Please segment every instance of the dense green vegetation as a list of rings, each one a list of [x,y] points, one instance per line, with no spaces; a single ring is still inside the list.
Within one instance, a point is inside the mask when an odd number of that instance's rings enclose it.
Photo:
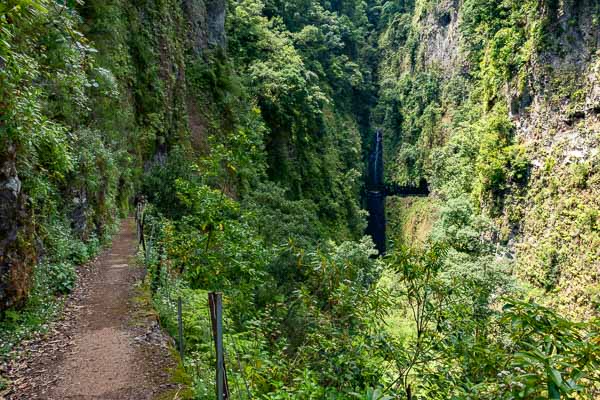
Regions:
[[[102,107],[117,108],[119,88],[112,72],[97,63],[90,41],[78,31],[79,17],[70,10],[52,2],[9,2],[0,5],[0,58],[2,65],[0,72],[0,144],[3,154],[4,182],[16,195],[3,197],[3,224],[14,225],[16,232],[4,232],[1,287],[3,312],[7,306],[23,305],[29,292],[25,311],[19,312],[9,309],[3,314],[2,331],[2,353],[9,350],[15,340],[56,312],[58,305],[51,300],[53,295],[69,293],[75,281],[75,267],[93,257],[102,243],[107,241],[119,215],[114,210],[127,210],[129,198],[135,185],[131,178],[136,165],[126,151],[128,139],[123,130],[105,128],[97,121],[109,119],[95,116],[104,112]],[[17,250],[12,269],[6,270],[10,265],[11,251]],[[115,115],[112,123],[121,123],[120,116]],[[39,263],[32,265],[37,256]]]
[[[185,367],[195,398],[214,398],[213,348],[206,299],[208,290],[225,293],[225,343],[233,398],[296,399],[594,399],[600,392],[600,328],[594,283],[560,294],[575,265],[590,273],[598,263],[598,154],[560,171],[548,156],[541,171],[532,167],[539,150],[527,147],[518,136],[518,118],[531,103],[532,91],[544,91],[532,72],[540,59],[558,52],[554,39],[571,33],[558,28],[558,2],[467,0],[457,8],[433,0],[395,1],[241,0],[225,2],[129,1],[95,1],[11,0],[0,5],[0,132],[4,163],[15,162],[2,184],[18,176],[20,207],[12,224],[20,228],[14,247],[25,261],[21,295],[1,312],[2,353],[58,311],[55,297],[73,289],[77,266],[94,256],[121,217],[128,215],[136,193],[147,196],[148,280],[162,325],[175,336],[175,299],[183,297],[186,352]],[[362,172],[375,127],[384,128],[387,180],[399,184],[415,184],[426,177],[434,195],[411,203],[390,201],[391,251],[378,259],[370,238],[363,238],[366,214],[361,208]],[[192,27],[220,4],[226,8],[225,43],[196,43]],[[539,226],[553,209],[557,194],[565,194],[560,215],[570,214],[551,238]],[[433,30],[454,29],[460,40],[441,56],[429,47]],[[551,103],[566,102],[574,114],[586,95],[576,86]],[[515,236],[529,233],[539,244],[522,243],[516,262],[513,257]],[[566,316],[539,303],[564,305],[574,298],[578,301]],[[219,38],[218,28],[201,26],[203,36]],[[566,179],[570,191],[560,192],[556,179]],[[599,8],[587,17],[597,29]],[[2,291],[12,285],[2,269]]]

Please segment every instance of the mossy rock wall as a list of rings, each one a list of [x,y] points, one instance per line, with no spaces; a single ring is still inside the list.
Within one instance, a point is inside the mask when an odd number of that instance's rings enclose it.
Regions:
[[[135,2],[123,0],[68,2],[64,5],[54,2],[36,1],[17,7],[2,10],[3,28],[0,50],[3,71],[0,75],[0,95],[7,100],[0,103],[0,111],[9,117],[1,123],[0,218],[0,310],[23,304],[30,288],[32,271],[38,258],[58,263],[68,254],[60,254],[53,244],[58,240],[53,232],[60,231],[75,241],[97,240],[110,231],[117,219],[131,213],[131,205],[144,173],[154,164],[163,162],[169,150],[176,146],[189,147],[189,129],[187,111],[186,57],[201,57],[195,50],[193,38],[186,34],[192,22],[205,50],[209,46],[224,46],[224,1],[211,1],[208,8],[203,2],[190,2],[198,15],[186,14],[182,4],[175,1],[153,1]],[[211,14],[219,14],[218,21],[210,21]]]
[[[387,178],[402,184],[417,182],[423,176],[430,182],[435,202],[451,216],[453,204],[463,204],[474,215],[456,223],[470,229],[482,224],[486,227],[473,231],[473,240],[490,243],[485,251],[512,262],[514,274],[529,288],[531,295],[573,317],[586,319],[598,314],[600,260],[599,239],[599,186],[600,34],[600,7],[593,1],[548,2],[434,1],[421,0],[401,7],[383,18],[380,37],[382,55],[380,100],[376,113],[385,129]],[[393,239],[411,242],[411,236],[422,236],[414,221],[431,220],[436,213],[432,211],[425,218],[418,202],[395,200],[388,204],[388,217]],[[440,219],[431,225],[432,237],[449,237]]]

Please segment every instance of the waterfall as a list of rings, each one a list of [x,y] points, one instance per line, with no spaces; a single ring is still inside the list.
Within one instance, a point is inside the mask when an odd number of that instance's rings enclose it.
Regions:
[[[366,233],[371,236],[380,255],[384,255],[386,248],[386,236],[385,232],[386,228],[385,213],[385,195],[383,153],[382,131],[377,129],[374,148],[369,157],[368,173],[366,185],[367,197],[367,209],[369,213],[368,222]]]
[[[367,183],[367,190],[384,190],[384,175],[383,152],[382,132],[378,129],[376,132],[376,138],[374,148],[369,155],[369,159]]]
[[[379,171],[378,171],[380,154],[381,140],[381,135],[380,131],[377,131],[376,136],[376,140],[374,156],[375,159],[373,167],[374,171],[373,170],[374,183],[377,184],[379,179]]]

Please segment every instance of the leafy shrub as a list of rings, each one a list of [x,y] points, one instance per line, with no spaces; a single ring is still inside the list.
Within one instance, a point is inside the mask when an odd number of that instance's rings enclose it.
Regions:
[[[473,195],[485,208],[496,214],[502,210],[502,201],[505,190],[512,184],[521,184],[525,182],[530,164],[522,146],[514,144],[513,131],[514,127],[506,114],[502,111],[502,107],[498,106],[475,125],[480,145],[476,162],[476,169],[477,177],[473,189]]]
[[[586,163],[575,163],[571,168],[571,175],[572,173],[571,184],[575,187],[581,189],[585,189],[587,186],[587,182],[590,175],[590,165]]]
[[[176,182],[178,179],[191,180],[195,179],[194,171],[188,160],[188,156],[184,149],[177,147],[172,150],[163,164],[159,163],[154,164],[144,176],[141,189],[151,202],[159,209],[161,213],[172,218],[176,218],[185,214],[185,207],[177,196]]]
[[[491,257],[483,261],[450,250],[446,257],[443,247],[433,246],[423,250],[407,249],[390,256],[391,263],[399,278],[399,296],[404,298],[410,322],[413,326],[414,334],[389,344],[396,363],[397,382],[403,386],[403,394],[410,392],[417,398],[445,399],[451,398],[504,399],[531,399],[544,398],[557,399],[563,396],[592,399],[597,388],[597,371],[600,348],[596,339],[600,331],[596,320],[589,323],[575,323],[560,317],[554,311],[531,302],[519,300],[520,295],[510,278],[508,266],[496,265]]]
[[[86,250],[88,258],[84,261],[87,261],[92,258],[98,255],[101,249],[102,243],[100,239],[94,234],[92,234],[86,243],[87,248]],[[106,235],[110,235],[113,228],[108,227],[105,232]],[[107,237],[106,241],[110,240]]]
[[[274,183],[261,183],[244,200],[242,205],[248,212],[249,217],[261,236],[270,244],[284,244],[291,241],[302,248],[319,240],[324,234],[324,228],[317,216],[318,212],[316,204],[309,199],[297,200],[289,200],[284,188]]]
[[[77,265],[80,265],[86,262],[96,255],[100,248],[100,242],[96,235],[92,234],[87,241],[83,241],[76,236],[66,220],[62,219],[54,219],[44,227],[44,244],[47,250],[47,258],[49,262],[65,262]]]
[[[73,264],[66,262],[60,263],[43,263],[38,267],[43,275],[45,276],[45,281],[52,293],[61,294],[67,294],[74,288],[77,278],[76,270]]]
[[[74,264],[79,265],[83,263],[88,260],[90,256],[88,252],[88,246],[84,242],[80,241],[75,241],[71,247],[71,254],[69,258]]]
[[[440,210],[440,216],[433,228],[431,235],[432,240],[437,242],[450,244],[454,248],[460,251],[468,253],[480,253],[490,249],[491,243],[483,238],[490,237],[489,233],[494,231],[493,225],[489,219],[478,214],[473,206],[471,199],[464,196],[449,199]]]
[[[598,340],[600,333],[598,321],[587,324],[574,323],[563,318],[551,310],[530,302],[510,301],[505,305],[499,322],[506,330],[515,347],[510,353],[508,367],[517,373],[506,372],[498,375],[508,381],[500,386],[506,393],[504,398],[538,398],[543,396],[549,399],[559,399],[564,396],[570,397],[578,393],[586,398],[593,395],[594,389],[592,382],[599,380],[598,371],[600,364],[600,346]]]

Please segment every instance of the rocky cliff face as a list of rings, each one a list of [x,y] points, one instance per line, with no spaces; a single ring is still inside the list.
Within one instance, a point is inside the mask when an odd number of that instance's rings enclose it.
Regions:
[[[444,74],[450,76],[461,72],[464,61],[464,58],[460,48],[460,42],[461,38],[459,29],[460,23],[459,18],[460,2],[457,0],[445,0],[437,3],[433,9],[427,13],[425,17],[420,20],[419,24],[422,28],[422,32],[423,46],[421,56],[424,64],[429,68],[438,68],[442,70]]]
[[[226,4],[225,0],[186,0],[182,3],[185,16],[188,22],[188,28],[187,33],[193,49],[196,54],[200,55],[202,51],[211,46],[217,46],[221,47],[225,46],[226,41],[225,32],[225,24]]]
[[[558,296],[551,296],[550,302],[575,315],[590,317],[600,304],[600,117],[600,32],[597,19],[597,3],[590,1],[564,2],[552,18],[554,49],[544,51],[533,59],[530,67],[528,84],[521,97],[528,96],[527,106],[514,107],[510,112],[519,140],[526,148],[531,164],[531,173],[525,193],[512,199],[507,205],[506,218],[512,217],[516,222],[518,235],[510,240],[515,252],[517,275]]]
[[[16,170],[16,147],[9,143],[4,153],[0,157],[0,302],[0,310],[19,305],[25,300],[30,283],[32,266],[36,260],[35,253],[32,243],[31,215],[26,206],[26,197],[22,190],[22,185]]]
[[[409,74],[432,77],[432,93],[424,101],[419,118],[423,118],[428,106],[438,114],[429,118],[436,127],[424,142],[426,131],[420,125],[418,140],[408,139],[406,133],[412,125],[404,121],[388,125],[387,134],[401,143],[391,155],[403,172],[415,165],[437,185],[437,198],[431,201],[431,216],[437,215],[457,193],[448,188],[447,179],[436,164],[436,157],[443,153],[450,159],[446,164],[456,163],[459,157],[469,160],[462,170],[471,169],[464,179],[466,190],[482,214],[491,218],[494,226],[493,241],[499,245],[497,256],[513,260],[514,274],[532,288],[532,294],[572,316],[587,318],[597,313],[600,302],[600,120],[600,50],[599,7],[596,1],[543,2],[533,5],[519,4],[489,13],[476,29],[468,30],[493,2],[449,1],[436,2],[417,1],[413,9],[406,10],[405,37],[394,42],[397,50],[384,56],[384,76],[394,70],[396,80],[409,80]],[[470,156],[446,152],[456,145],[457,137],[478,131],[480,122],[486,113],[495,113],[506,116],[512,127],[511,149],[519,148],[528,166],[523,180],[510,173],[516,162],[514,158],[504,166],[504,184],[490,192],[493,199],[476,194],[477,183],[468,183],[480,168],[478,161],[491,167],[493,163],[485,143],[476,143]],[[482,110],[475,112],[475,98],[485,98]],[[399,28],[392,21],[382,37],[389,39],[389,32]],[[418,155],[406,160],[406,148],[416,149]],[[519,14],[530,5],[532,11],[527,18]],[[404,224],[405,232],[412,232],[420,228]],[[477,43],[472,42],[477,33],[485,31]],[[462,90],[461,99],[455,97],[457,86]],[[418,211],[407,209],[398,212],[424,212],[421,206]],[[407,102],[406,98],[396,96],[394,101]],[[391,177],[408,176],[392,171]],[[467,111],[478,115],[464,119]],[[414,218],[403,216],[402,220],[414,222]],[[504,24],[500,19],[520,21]],[[419,218],[430,224],[432,218]],[[510,40],[518,44],[511,48]]]

